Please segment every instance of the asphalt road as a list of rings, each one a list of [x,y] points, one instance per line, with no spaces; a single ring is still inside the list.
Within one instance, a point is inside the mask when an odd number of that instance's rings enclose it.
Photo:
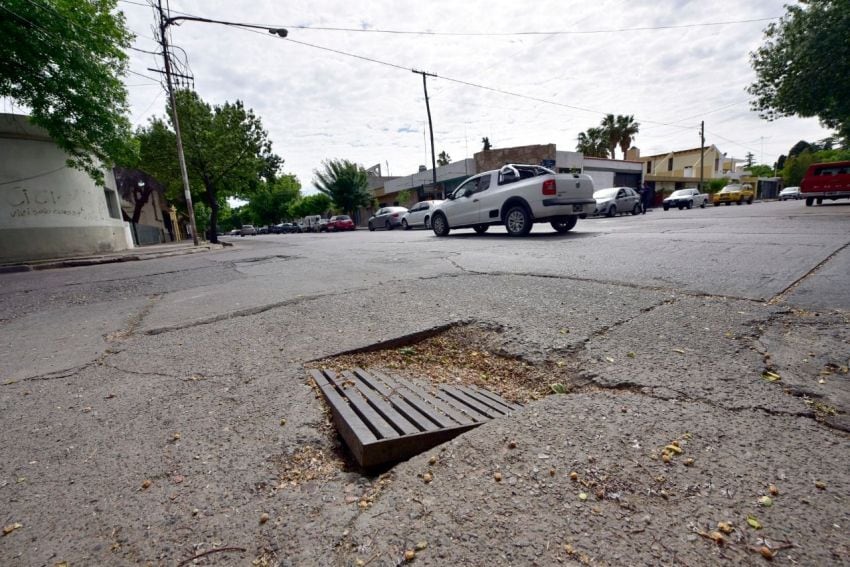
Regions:
[[[128,263],[0,275],[0,522],[23,525],[0,540],[0,565],[173,564],[209,549],[232,546],[246,551],[216,552],[197,564],[349,565],[372,558],[374,565],[395,565],[403,550],[425,540],[417,564],[550,564],[556,561],[602,564],[759,563],[762,545],[774,550],[779,563],[850,564],[850,418],[850,324],[850,204],[806,208],[799,202],[773,202],[580,221],[575,231],[561,236],[544,224],[519,240],[494,227],[483,237],[465,229],[439,239],[428,231],[279,235],[229,239],[235,247],[209,253]],[[303,362],[456,322],[500,328],[500,351],[535,365],[565,359],[572,374],[552,379],[582,381],[582,390],[533,402],[515,416],[480,427],[445,446],[434,466],[424,454],[394,468],[388,481],[345,467],[303,483],[281,483],[281,466],[307,448],[331,456],[338,442],[304,373]],[[562,475],[570,471],[617,485],[617,498],[578,500],[576,485]],[[679,439],[697,463],[691,468],[661,464],[657,449]],[[725,546],[708,539],[720,520],[736,525]],[[772,483],[780,488],[771,508],[756,502]],[[375,501],[364,509],[348,496],[371,492]],[[428,468],[436,480],[425,486],[420,475]],[[748,516],[759,517],[763,530],[746,525]],[[493,484],[493,470],[505,471],[505,482]],[[767,369],[782,378],[773,382],[762,377]]]

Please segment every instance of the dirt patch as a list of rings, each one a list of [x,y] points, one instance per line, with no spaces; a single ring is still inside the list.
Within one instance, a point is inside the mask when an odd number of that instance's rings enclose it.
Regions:
[[[478,386],[494,392],[511,401],[523,403],[540,398],[551,393],[553,384],[561,384],[567,392],[577,383],[578,372],[568,360],[548,361],[542,364],[534,364],[515,357],[502,354],[502,332],[477,325],[453,326],[438,334],[404,345],[335,356],[310,363],[307,367],[331,369],[339,371],[357,368],[377,368],[392,374],[416,380],[425,380],[435,384],[461,384]]]
[[[334,452],[311,445],[307,445],[299,448],[289,455],[281,456],[275,459],[280,469],[278,489],[284,489],[291,486],[295,486],[312,481],[325,481],[335,476],[346,468],[346,462]]]

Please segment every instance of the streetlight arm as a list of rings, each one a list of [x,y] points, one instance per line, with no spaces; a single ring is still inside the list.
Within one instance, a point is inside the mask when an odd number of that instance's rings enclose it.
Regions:
[[[266,30],[272,34],[278,35],[285,38],[288,34],[288,30],[284,28],[270,28],[266,26],[233,22],[225,21],[193,16],[176,16],[174,17],[166,18],[164,21],[164,27],[167,27],[180,21],[193,21],[225,25],[229,26]]]

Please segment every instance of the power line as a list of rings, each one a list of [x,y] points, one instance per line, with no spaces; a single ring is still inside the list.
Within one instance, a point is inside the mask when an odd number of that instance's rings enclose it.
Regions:
[[[549,35],[582,35],[666,30],[752,23],[775,20],[780,18],[780,16],[763,18],[738,20],[657,26],[648,26],[628,28],[616,28],[585,30],[520,31],[516,32],[451,32],[408,30],[400,30],[369,28],[326,27],[312,26],[286,25],[281,27],[311,31],[329,31],[405,35],[436,36],[471,37],[499,37]]]

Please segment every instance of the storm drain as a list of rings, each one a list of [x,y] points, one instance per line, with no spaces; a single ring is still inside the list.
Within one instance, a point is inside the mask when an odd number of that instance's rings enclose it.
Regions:
[[[337,372],[327,369],[311,369],[310,374],[330,408],[335,426],[358,463],[365,468],[403,460],[434,447],[490,420],[510,414],[522,408],[485,389],[470,385],[455,385],[441,384],[427,389],[409,380],[375,371],[357,368],[352,371]]]

